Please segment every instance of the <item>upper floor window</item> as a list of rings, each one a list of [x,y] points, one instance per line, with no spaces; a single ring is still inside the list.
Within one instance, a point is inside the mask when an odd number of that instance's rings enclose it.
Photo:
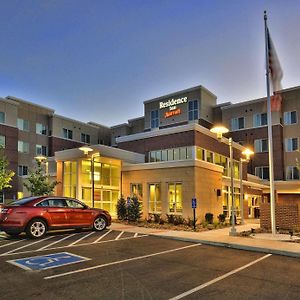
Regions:
[[[245,119],[244,117],[241,117],[237,118],[232,118],[231,121],[231,130],[233,131],[245,128]]]
[[[73,139],[73,131],[65,128],[63,128],[63,138],[69,139]]]
[[[0,112],[0,123],[5,123],[5,113],[4,112]]]
[[[254,127],[264,126],[267,125],[268,121],[267,117],[267,113],[263,113],[259,114],[255,114],[253,117],[253,121]]]
[[[90,135],[88,134],[81,133],[81,142],[86,143],[88,143],[89,145],[90,141]]]
[[[36,148],[36,155],[40,155],[47,156],[47,146],[39,145],[37,143]]]
[[[24,176],[28,175],[28,166],[23,165],[19,165],[18,168],[18,176]]]
[[[286,152],[288,152],[297,151],[298,149],[298,138],[289,138],[285,139],[285,144]]]
[[[287,112],[284,112],[284,124],[287,125],[296,124],[297,122],[297,115],[296,111],[291,111]]]
[[[29,153],[29,143],[27,142],[22,141],[18,141],[18,152],[27,153]]]
[[[254,140],[254,149],[255,153],[264,152],[268,152],[268,140],[266,139],[258,139]]]
[[[159,112],[158,110],[154,110],[152,111],[151,112],[151,129],[158,128],[159,126]]]
[[[188,117],[189,121],[198,120],[199,118],[198,111],[199,113],[198,106],[198,100],[192,100],[194,101],[189,101],[188,104]]]
[[[46,125],[40,123],[36,123],[36,133],[38,134],[47,135],[47,129]]]
[[[289,180],[299,180],[299,169],[296,167],[292,166],[288,166],[287,168],[286,179]]]
[[[17,125],[18,129],[26,131],[29,131],[29,121],[24,119],[18,118],[17,121]]]
[[[261,166],[263,167],[255,167],[255,175],[261,178],[261,179],[268,180],[269,180],[269,167],[265,166]]]
[[[0,146],[4,148],[5,148],[6,143],[6,139],[5,136],[0,135]]]

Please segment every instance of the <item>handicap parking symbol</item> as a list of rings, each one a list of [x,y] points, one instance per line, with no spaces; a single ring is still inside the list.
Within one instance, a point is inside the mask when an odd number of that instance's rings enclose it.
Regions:
[[[65,252],[59,252],[61,253],[57,253],[48,255],[38,256],[12,260],[7,261],[7,262],[17,266],[26,270],[44,270],[48,269],[62,266],[81,262],[86,261],[91,259],[89,258],[88,258],[76,255],[71,253]]]

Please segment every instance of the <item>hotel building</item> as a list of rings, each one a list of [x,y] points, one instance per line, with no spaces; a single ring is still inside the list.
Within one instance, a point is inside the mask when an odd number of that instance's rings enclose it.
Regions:
[[[163,214],[177,214],[187,218],[192,216],[191,199],[197,198],[197,217],[201,221],[208,211],[216,217],[223,212],[229,218],[231,209],[231,182],[228,137],[233,138],[234,199],[238,218],[258,218],[261,204],[269,201],[267,130],[266,99],[264,98],[234,104],[230,103],[217,104],[215,95],[201,85],[192,88],[144,101],[144,116],[130,120],[126,123],[109,128],[93,123],[83,123],[55,115],[53,111],[43,108],[48,118],[50,132],[47,137],[48,155],[53,156],[57,180],[61,182],[56,191],[58,195],[72,196],[82,200],[89,205],[106,209],[115,215],[117,200],[121,194],[125,197],[135,194],[141,200],[144,218],[150,213]],[[282,90],[283,102],[281,111],[272,113],[276,202],[300,204],[300,189],[299,172],[296,165],[298,154],[300,128],[298,122],[300,108],[300,87]],[[231,131],[220,142],[210,130],[213,126],[222,123]],[[248,163],[244,162],[242,153],[246,146],[252,148],[255,153]],[[22,119],[22,114],[18,110],[14,128],[20,142],[24,130],[17,127],[17,119]],[[3,101],[20,103],[19,106],[28,105],[39,106],[8,97]],[[92,151],[84,153],[77,148],[83,144],[91,145]],[[41,137],[35,132],[35,141],[32,137],[32,145],[44,145],[37,139]],[[21,156],[14,162],[16,166],[22,161]],[[31,160],[37,152],[32,151]]]

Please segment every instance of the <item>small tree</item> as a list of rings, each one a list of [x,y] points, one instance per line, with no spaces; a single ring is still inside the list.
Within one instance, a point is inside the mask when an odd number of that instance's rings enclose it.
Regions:
[[[119,200],[118,199],[117,206],[117,215],[119,220],[125,220],[127,217],[127,213],[126,202],[123,196],[123,194]]]
[[[45,173],[42,167],[42,163],[41,161],[36,159],[36,164],[35,170],[29,172],[29,176],[27,179],[28,182],[24,182],[23,184],[27,190],[31,193],[32,196],[38,196],[53,194],[55,186],[60,182],[55,181],[51,182],[49,180],[49,175]]]
[[[134,196],[130,199],[130,203],[128,203],[127,210],[128,220],[131,221],[138,221],[141,217],[141,204],[136,196]]]
[[[9,163],[5,155],[4,156],[4,151],[3,146],[0,146],[0,191],[2,195],[3,193],[3,189],[12,187],[10,183],[12,179],[12,178],[15,174],[16,173],[11,170],[8,170],[7,168],[9,164]]]

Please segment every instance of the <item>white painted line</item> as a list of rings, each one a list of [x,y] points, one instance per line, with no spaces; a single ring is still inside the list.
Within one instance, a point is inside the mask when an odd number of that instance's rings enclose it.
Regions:
[[[44,277],[44,279],[52,279],[65,276],[74,274],[88,271],[106,267],[114,265],[143,259],[160,255],[174,252],[194,247],[201,245],[202,244],[194,244],[182,247],[164,251],[159,252],[141,256],[136,257],[122,260],[104,264],[76,270],[55,275]]]
[[[135,233],[134,236],[135,239],[138,235],[138,233]]]
[[[178,295],[174,297],[169,299],[170,300],[177,300],[185,297],[189,295],[207,287],[215,283],[228,277],[245,269],[267,258],[271,256],[273,254],[268,254],[264,256],[241,267],[233,270],[223,275],[216,278],[201,285],[183,293]]]
[[[64,240],[65,240],[77,234],[74,234],[76,233],[69,235],[68,236],[64,236],[63,238],[51,243],[36,250],[36,251],[40,251],[45,249],[58,243],[63,241]]]
[[[90,232],[89,234],[85,235],[72,243],[67,246],[72,246],[84,239],[91,235],[95,233],[96,232]]]
[[[4,256],[11,253],[24,248],[30,246],[31,246],[40,242],[45,241],[54,237],[55,236],[49,236],[49,237],[42,239],[39,240],[35,242],[27,244],[23,246],[9,251],[4,253],[0,254],[0,256]]]
[[[119,240],[119,238],[123,235],[124,231],[122,231],[115,239],[115,240]]]
[[[8,246],[14,244],[18,243],[22,241],[25,241],[23,240],[17,240],[19,241],[14,241],[0,246],[0,248]]]
[[[104,234],[98,238],[98,239],[93,242],[93,243],[97,243],[103,238],[111,232],[113,231],[111,230],[110,230]]]
[[[70,247],[70,248],[74,247],[78,247],[90,245],[96,245],[95,242],[91,242],[93,243],[84,243],[71,246],[62,246],[49,248],[42,250],[36,249],[38,250],[31,250],[23,251],[19,252],[7,253],[0,254],[0,256],[9,256],[21,254],[38,252],[43,251],[62,249],[64,249]],[[121,240],[115,241],[117,240],[113,239],[111,240],[101,241],[96,244],[105,243],[114,242],[118,242]],[[122,238],[121,241],[122,241],[130,239],[133,239],[133,237]],[[149,235],[141,235],[136,238],[148,237],[147,236]]]

